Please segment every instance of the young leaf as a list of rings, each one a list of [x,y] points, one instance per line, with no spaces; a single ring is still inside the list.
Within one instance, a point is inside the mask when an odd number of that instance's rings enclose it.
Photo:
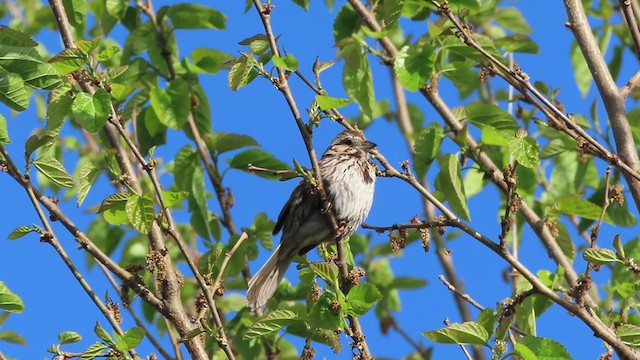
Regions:
[[[298,321],[298,315],[292,311],[288,310],[276,310],[271,312],[253,324],[246,332],[243,337],[245,339],[252,339],[261,337],[278,331],[282,328],[297,321]]]
[[[347,309],[344,311],[353,316],[359,317],[367,313],[372,308],[382,299],[382,295],[375,285],[368,283],[363,283],[352,288],[346,297]]]
[[[426,332],[422,332],[424,336],[438,343],[451,344],[464,344],[488,346],[489,333],[487,331],[482,325],[474,322],[466,322],[462,323],[454,323],[445,328]]]
[[[127,199],[125,210],[128,218],[132,226],[138,231],[143,234],[148,234],[155,218],[155,211],[153,201],[143,196],[133,195]]]
[[[394,65],[394,70],[398,79],[404,88],[410,91],[418,91],[426,82],[432,74],[434,69],[435,53],[433,48],[427,41],[419,41],[415,44],[410,46],[404,46],[397,55]]]
[[[180,78],[176,78],[170,82],[165,91],[160,88],[153,88],[150,92],[150,99],[152,108],[160,122],[171,129],[178,130],[186,123],[191,106],[191,100],[189,87],[186,81]]]
[[[584,250],[583,255],[584,260],[596,265],[604,265],[615,262],[622,262],[617,257],[615,252],[609,249],[599,248],[601,249],[592,248],[588,248]]]
[[[324,95],[316,95],[315,100],[320,108],[320,109],[324,111],[332,109],[336,109],[341,108],[348,105],[351,101],[349,99],[341,98],[335,98]]]
[[[24,305],[22,299],[18,296],[9,290],[2,280],[0,283],[0,309],[6,311],[14,313],[22,313],[24,310]]]
[[[457,158],[454,154],[448,154],[442,159],[440,172],[438,175],[439,182],[446,199],[454,212],[459,216],[466,220],[470,220],[470,216],[465,193],[462,183],[460,164]]]
[[[11,141],[8,134],[8,131],[6,119],[0,113],[0,145],[4,145],[10,143]]]
[[[309,314],[309,320],[313,328],[329,330],[338,330],[344,322],[344,319],[339,307],[335,307],[340,304],[335,294],[327,292],[325,292],[316,303],[311,310]]]
[[[339,273],[338,268],[336,264],[332,262],[319,262],[317,263],[310,263],[309,265],[312,271],[326,281],[332,285],[337,283]]]
[[[72,331],[66,331],[59,334],[58,333],[58,337],[60,345],[71,343],[76,343],[80,341],[81,341],[82,337],[77,333]]]
[[[575,196],[567,196],[559,199],[557,203],[558,211],[565,214],[576,215],[591,220],[599,220],[602,212],[602,207],[585,199]],[[608,223],[613,223],[609,216],[606,212],[603,220]]]
[[[114,343],[111,337],[108,333],[101,325],[98,321],[94,327],[94,333],[100,338],[105,341],[109,344],[114,344]]]
[[[57,159],[50,157],[42,157],[32,162],[34,166],[38,169],[40,173],[57,185],[61,187],[69,188],[73,187],[74,183],[73,179],[67,172],[64,167]]]
[[[622,324],[615,329],[616,334],[619,336],[623,343],[635,348],[640,348],[640,326],[635,325],[631,324]]]
[[[414,166],[415,175],[419,178],[423,178],[436,156],[439,148],[444,138],[444,131],[440,125],[436,123],[432,123],[420,130],[415,142],[414,147],[416,154]]]
[[[488,125],[498,130],[518,130],[518,125],[513,118],[512,115],[499,107],[491,104],[475,102],[465,106],[458,117],[459,121],[468,121],[475,126],[481,129],[485,126]]]
[[[36,231],[30,226],[20,226],[12,231],[8,236],[8,240],[14,240],[22,237],[30,233],[31,232]]]
[[[343,85],[349,97],[360,106],[364,118],[372,120],[374,111],[376,106],[372,74],[371,69],[366,54],[363,53],[359,44],[349,44],[342,49],[342,55],[345,59],[345,64],[343,70]]]
[[[97,213],[101,213],[120,204],[125,204],[130,197],[137,196],[130,192],[120,192],[111,195],[104,199],[101,204]]]
[[[91,161],[86,161],[81,163],[79,166],[77,178],[78,185],[77,194],[77,206],[80,207],[84,201],[92,185],[95,181],[100,173],[100,169],[96,168]]]
[[[126,344],[124,351],[128,351],[133,349],[141,343],[144,338],[145,334],[144,330],[140,327],[133,327],[125,332],[122,338]]]
[[[234,156],[229,163],[230,167],[233,168],[244,171],[248,171],[248,165],[251,164],[256,166],[273,170],[289,170],[289,167],[283,162],[279,160],[269,152],[259,149],[251,149],[242,152]],[[265,172],[256,172],[255,175],[271,179],[276,179],[278,177]]]
[[[281,57],[275,54],[272,58],[272,60],[275,66],[281,69],[289,71],[296,71],[299,65],[299,63],[297,59],[292,55],[290,54],[285,55],[287,56]]]
[[[527,168],[537,168],[540,162],[539,155],[540,148],[537,141],[533,137],[527,136],[519,136],[517,131],[515,138],[514,136],[509,142],[509,149],[515,160],[521,165]]]
[[[87,93],[82,92],[76,95],[71,107],[74,116],[80,123],[83,128],[92,133],[94,133],[102,129],[106,123],[111,110],[111,106],[110,95],[103,89],[98,89],[93,96]]]
[[[524,360],[532,359],[541,360],[550,360],[554,359],[571,360],[572,357],[563,345],[553,340],[544,338],[540,338],[526,335],[518,340],[514,347],[515,353]]]
[[[231,90],[236,91],[240,88],[248,84],[249,80],[249,76],[253,67],[253,61],[250,61],[246,55],[244,55],[234,61],[228,75],[228,85]]]
[[[90,360],[95,358],[98,356],[103,355],[102,352],[108,348],[108,346],[102,342],[96,342],[87,348],[82,354],[80,358],[80,360]]]
[[[16,73],[7,73],[3,75],[0,75],[0,101],[15,111],[25,111],[29,104],[29,94],[25,86],[24,80]]]

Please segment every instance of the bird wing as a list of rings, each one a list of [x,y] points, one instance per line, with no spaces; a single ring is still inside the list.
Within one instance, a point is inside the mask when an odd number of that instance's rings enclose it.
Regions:
[[[297,229],[292,228],[297,227],[306,222],[320,207],[320,200],[318,196],[311,193],[310,187],[303,179],[294,189],[290,197],[282,209],[279,215],[273,231],[274,236],[283,229],[287,232],[295,233]]]

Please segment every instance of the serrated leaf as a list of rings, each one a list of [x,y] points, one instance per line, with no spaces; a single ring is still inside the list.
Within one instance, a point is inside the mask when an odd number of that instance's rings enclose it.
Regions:
[[[219,154],[245,147],[255,146],[259,146],[259,144],[252,136],[231,133],[219,132],[205,134],[204,138],[206,145],[210,152]]]
[[[225,23],[227,18],[223,13],[208,6],[190,3],[183,3],[179,4],[173,5],[168,10],[167,15],[170,19],[175,29],[217,29],[222,30],[226,28]]]
[[[519,164],[527,168],[537,168],[540,162],[539,155],[540,148],[536,139],[530,136],[522,137],[514,136],[509,142],[509,149],[511,154]]]
[[[77,206],[80,207],[84,201],[92,185],[95,181],[100,173],[100,169],[96,168],[91,161],[86,161],[81,164],[78,170],[78,174],[77,181],[78,179],[77,196]]]
[[[90,360],[100,355],[102,355],[102,352],[108,348],[104,343],[100,342],[96,342],[90,346],[84,351],[80,357],[81,360]]]
[[[242,152],[234,156],[229,163],[230,167],[233,168],[244,171],[248,171],[248,165],[251,164],[256,166],[273,170],[289,170],[289,167],[283,162],[279,160],[269,152],[259,149],[251,149]],[[276,179],[278,177],[265,172],[256,172],[255,175],[271,179]]]
[[[111,104],[110,95],[104,89],[100,88],[95,92],[93,96],[84,92],[77,94],[71,106],[72,111],[74,116],[85,130],[89,132],[94,133],[102,129],[106,123],[111,110]]]
[[[563,345],[553,340],[544,338],[540,338],[526,335],[518,340],[514,347],[515,353],[524,360],[571,360],[572,357]]]
[[[364,283],[355,286],[350,290],[346,297],[347,308],[345,312],[353,316],[359,317],[365,314],[379,302],[383,297],[379,290],[372,283]]]
[[[402,47],[395,60],[394,65],[394,70],[399,81],[406,90],[413,91],[417,91],[425,84],[432,74],[434,69],[435,53],[433,47],[426,41],[420,41],[414,45]]]
[[[324,111],[332,109],[336,109],[341,108],[347,105],[352,102],[348,99],[342,98],[335,98],[324,95],[316,95],[315,100],[320,108],[320,109]]]
[[[454,212],[463,219],[468,220],[470,219],[469,211],[461,174],[460,164],[457,158],[454,154],[448,154],[442,159],[441,164],[440,173],[438,174],[438,178],[446,199]]]
[[[101,62],[104,62],[110,59],[116,54],[121,51],[120,47],[115,45],[106,48],[99,52],[97,56],[97,60]],[[117,75],[112,77],[113,78],[117,77]]]
[[[424,177],[430,166],[436,156],[444,138],[444,130],[438,123],[432,123],[420,130],[415,141],[414,147],[416,154],[414,162],[414,170],[418,178]]]
[[[249,76],[253,67],[253,62],[249,61],[249,60],[246,56],[242,56],[242,57],[234,61],[228,75],[228,85],[231,90],[236,91],[241,87],[247,85],[249,80]]]
[[[0,309],[6,311],[14,313],[22,313],[24,310],[24,304],[21,298],[17,295],[10,291],[3,281],[0,281]]]
[[[557,208],[561,213],[575,215],[591,220],[599,220],[602,212],[602,208],[601,206],[579,197],[575,196],[567,196],[559,199],[557,202]],[[613,224],[608,213],[605,213],[603,220],[608,223]]]
[[[640,326],[635,325],[631,324],[622,324],[615,329],[615,333],[619,336],[621,341],[625,344],[635,348],[640,348]]]
[[[28,226],[24,225],[26,226],[21,226],[13,230],[8,236],[8,240],[15,240],[20,238],[34,231],[36,231],[30,226]]]
[[[317,275],[327,282],[332,285],[336,284],[338,280],[339,271],[337,265],[332,262],[319,262],[315,263],[310,263],[309,266],[312,271]]]
[[[120,192],[111,195],[104,199],[101,204],[97,213],[101,213],[120,204],[126,203],[129,198],[136,195],[130,192]]]
[[[185,199],[189,196],[189,193],[185,191],[173,191],[163,190],[162,193],[162,197],[165,205],[169,208],[171,208],[179,204]]]
[[[127,199],[125,209],[128,218],[132,226],[138,231],[143,234],[148,234],[150,231],[155,218],[155,211],[153,201],[143,196],[133,195]]]
[[[25,111],[29,104],[29,96],[23,80],[17,73],[7,73],[0,76],[0,101],[1,101],[15,111]]]
[[[482,325],[474,322],[465,322],[463,323],[454,323],[449,325],[448,327],[433,331],[423,332],[424,336],[438,343],[451,344],[464,344],[488,346],[489,333],[487,331]]]
[[[622,262],[617,257],[615,252],[609,249],[599,248],[601,249],[591,248],[586,248],[583,253],[583,258],[584,260],[596,265],[604,265],[609,264],[615,262]]]
[[[57,159],[50,157],[43,157],[33,161],[32,163],[39,171],[43,175],[50,180],[55,184],[61,187],[69,188],[73,187],[74,183],[73,178],[67,172],[64,167]]]
[[[89,54],[99,46],[102,41],[102,37],[98,35],[98,37],[91,39],[86,40],[84,39],[80,39],[76,41],[76,46],[81,52],[85,54]]]
[[[64,344],[75,343],[81,341],[82,337],[78,333],[71,331],[64,331],[66,332],[59,333],[58,336],[59,342],[62,346]]]
[[[299,63],[297,59],[292,55],[290,54],[285,55],[287,56],[281,57],[275,54],[272,58],[273,64],[277,67],[284,70],[291,71],[296,71],[299,65]]]
[[[340,312],[338,315],[333,307],[338,301],[335,294],[327,292],[325,292],[311,309],[309,313],[309,320],[312,327],[315,328],[329,330],[335,330],[339,329],[344,321],[343,315]]]
[[[56,69],[59,75],[63,76],[80,69],[84,67],[88,60],[87,56],[78,49],[70,48],[71,49],[66,49],[52,57],[48,62]]]
[[[261,337],[278,331],[282,328],[297,321],[298,315],[292,311],[288,310],[276,310],[271,312],[253,324],[245,333],[243,337],[245,339],[252,339]]]
[[[512,115],[499,107],[491,104],[475,102],[465,106],[459,111],[458,120],[463,121],[468,121],[475,126],[481,129],[485,126],[488,125],[497,130],[518,130],[518,125],[513,118]]]
[[[0,25],[0,45],[6,46],[23,47],[35,47],[39,44],[26,34],[18,30],[10,28],[4,25]]]

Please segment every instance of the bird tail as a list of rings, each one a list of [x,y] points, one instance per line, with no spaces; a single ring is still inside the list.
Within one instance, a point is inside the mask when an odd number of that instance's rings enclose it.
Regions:
[[[280,244],[262,267],[251,279],[248,284],[247,297],[248,304],[251,309],[255,311],[265,305],[275,292],[286,271],[290,265],[292,261],[291,259],[279,259]]]

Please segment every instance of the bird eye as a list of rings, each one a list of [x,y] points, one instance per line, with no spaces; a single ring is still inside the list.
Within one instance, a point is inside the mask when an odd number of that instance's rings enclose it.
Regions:
[[[345,139],[343,143],[346,145],[350,146],[353,145],[353,140],[350,138],[346,138],[348,139]]]

